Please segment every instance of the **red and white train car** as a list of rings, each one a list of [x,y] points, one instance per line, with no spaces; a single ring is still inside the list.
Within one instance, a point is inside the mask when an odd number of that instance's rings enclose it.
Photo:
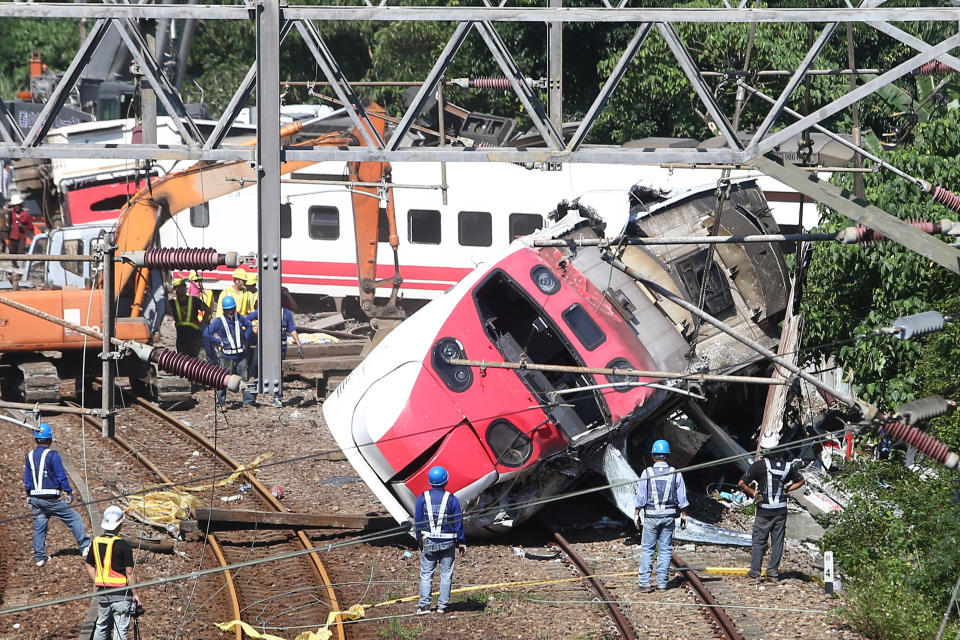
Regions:
[[[450,471],[449,487],[474,513],[467,526],[472,533],[502,533],[540,508],[538,499],[563,490],[586,469],[589,456],[601,456],[610,439],[671,406],[674,395],[656,387],[630,385],[604,376],[490,368],[484,371],[448,364],[451,357],[495,362],[525,359],[542,364],[683,371],[688,346],[672,322],[632,280],[605,265],[595,247],[575,251],[531,247],[532,237],[595,237],[589,221],[573,212],[549,228],[511,244],[396,328],[336,390],[323,406],[326,423],[348,459],[394,518],[401,522],[410,520],[417,495],[428,487],[427,472],[439,463]],[[616,303],[603,291],[616,292]]]
[[[516,238],[543,227],[546,212],[563,199],[589,204],[615,229],[622,228],[629,214],[629,191],[636,183],[675,193],[718,180],[719,170],[670,170],[652,166],[580,164],[566,164],[557,172],[500,163],[446,163],[447,202],[442,201],[440,163],[393,163],[392,170],[394,201],[400,247],[401,298],[423,301],[435,298],[465,277],[478,264],[493,257]],[[340,299],[358,296],[354,219],[349,183],[344,162],[323,162],[283,178],[280,211],[283,284],[293,293],[331,296]],[[256,189],[248,188],[199,206],[168,221],[160,230],[161,247],[212,247],[248,254],[257,253]],[[393,276],[393,256],[387,243],[386,224],[382,220],[377,279]],[[798,202],[773,203],[776,218],[796,224]],[[208,286],[220,290],[231,282],[229,269],[207,274]],[[772,193],[786,193],[786,186],[759,175],[760,187]]]

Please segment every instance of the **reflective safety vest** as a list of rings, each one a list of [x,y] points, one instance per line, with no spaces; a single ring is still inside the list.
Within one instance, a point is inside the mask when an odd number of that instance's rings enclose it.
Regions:
[[[238,355],[244,352],[244,346],[242,342],[241,324],[238,316],[235,317],[234,326],[234,333],[231,332],[226,316],[221,316],[220,321],[224,329],[228,344],[223,346],[223,353],[227,355]]]
[[[778,461],[775,466],[771,464],[770,459],[764,459],[766,470],[766,483],[761,508],[774,509],[786,508],[787,504],[784,492],[784,477],[791,471],[792,467],[784,461]],[[782,463],[783,468],[779,468]]]
[[[668,467],[667,471],[658,471],[651,467],[647,467],[644,471],[641,479],[645,479],[647,484],[647,504],[644,508],[645,515],[653,517],[675,517],[679,514],[676,480],[673,467]]]
[[[126,586],[128,582],[126,574],[116,572],[112,567],[112,553],[115,541],[122,539],[118,536],[99,536],[93,539],[93,549],[95,568],[96,572],[95,581],[95,586],[109,588]],[[105,545],[102,556],[100,552],[101,545]]]
[[[203,309],[198,309],[197,316],[197,320],[201,324],[209,320],[209,313],[211,312],[211,308],[213,295],[213,291],[203,290],[199,298],[199,299],[203,301],[206,306],[206,315]]]
[[[51,450],[48,448],[43,451],[40,457],[39,464],[36,463],[34,454],[35,450],[28,453],[27,456],[30,469],[33,488],[30,492],[30,496],[44,496],[59,495],[61,491],[57,488],[43,488],[43,481],[46,459]]]
[[[446,510],[448,499],[451,494],[445,491],[438,509],[434,511],[429,489],[424,495],[425,501],[425,510],[428,520],[429,532],[424,532],[425,536],[432,540],[447,540],[456,538],[457,534],[454,532],[444,533],[441,531],[446,515]]]
[[[173,300],[175,315],[175,326],[186,326],[199,330],[199,314],[194,315],[194,302],[195,298],[187,295],[186,314],[181,306],[179,298],[175,296]]]

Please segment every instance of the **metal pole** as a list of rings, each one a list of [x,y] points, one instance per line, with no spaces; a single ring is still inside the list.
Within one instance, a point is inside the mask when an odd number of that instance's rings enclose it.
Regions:
[[[605,254],[601,257],[611,265],[650,289],[693,314],[762,355],[794,374],[800,377],[816,387],[829,393],[849,406],[859,408],[866,419],[872,419],[877,412],[877,408],[840,391],[826,384],[784,359],[754,340],[741,334],[716,318],[656,283],[647,279],[641,274],[610,254]]]
[[[546,22],[548,41],[547,59],[548,93],[547,98],[549,119],[562,139],[563,118],[562,68],[563,22]],[[548,0],[548,7],[562,7],[562,0]]]
[[[280,118],[279,75],[280,21],[278,0],[263,0],[257,7],[257,132],[259,251],[259,305],[258,360],[259,364],[258,391],[268,393],[279,391],[281,382],[280,336],[281,332],[281,246],[279,204],[281,199],[280,184],[280,140],[279,136]]]
[[[595,246],[603,248],[624,245],[639,245],[643,246],[660,245],[693,244],[730,244],[809,241],[837,241],[837,234],[827,233],[812,234],[780,234],[717,236],[681,236],[671,237],[589,238],[562,240],[533,240],[533,247],[576,247]]]
[[[437,84],[439,144],[442,149],[445,145],[445,113],[443,93],[443,76]],[[446,162],[441,162],[440,167],[441,179],[442,203],[444,206],[448,205],[447,174],[447,169]]]
[[[115,428],[114,411],[114,372],[112,358],[112,341],[114,334],[113,292],[114,288],[114,271],[115,267],[113,259],[116,248],[113,233],[106,233],[101,240],[101,249],[103,260],[103,304],[102,351],[101,355],[102,363],[102,416],[101,428],[103,437],[113,437]],[[85,385],[85,380],[80,382]]]
[[[28,403],[0,401],[0,408],[21,410],[29,412],[37,411],[45,413],[55,413],[85,415],[98,417],[102,415],[101,411],[93,409],[49,404]]]
[[[770,385],[775,384],[784,384],[784,380],[775,380],[771,378],[715,374],[706,374],[642,370],[621,368],[605,368],[542,364],[519,362],[484,361],[454,358],[447,361],[450,365],[478,367],[482,370],[488,368],[542,371],[562,373],[570,373],[632,377],[642,377],[656,379],[675,379],[696,382],[735,382]]]
[[[149,82],[141,84],[141,97],[142,143],[152,145],[157,144],[157,117],[156,94],[152,86]],[[147,46],[147,50],[144,57],[151,58],[156,58],[156,20],[147,20],[142,23]],[[162,69],[162,57],[160,61]]]

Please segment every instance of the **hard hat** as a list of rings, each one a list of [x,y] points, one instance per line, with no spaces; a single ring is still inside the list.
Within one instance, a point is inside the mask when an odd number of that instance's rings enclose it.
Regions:
[[[247,271],[242,267],[237,267],[234,271],[232,276],[234,279],[238,279],[246,281],[248,276]]]
[[[777,446],[779,443],[779,439],[777,434],[773,432],[768,432],[763,434],[759,440],[759,445],[761,449],[770,449]]]
[[[23,204],[24,200],[22,196],[19,192],[14,192],[10,195],[10,199],[9,201],[11,205],[18,205]]]
[[[180,277],[174,278],[172,286],[177,287],[184,283],[184,279]]]
[[[36,430],[35,435],[35,439],[52,439],[53,435],[51,427],[48,423],[41,423],[38,430]]]
[[[222,308],[226,310],[236,309],[236,303],[235,299],[231,296],[226,296],[223,301]]]
[[[258,275],[255,273],[250,273],[247,277],[247,285],[257,285],[258,281]]]
[[[449,475],[445,468],[441,466],[435,466],[430,469],[428,476],[429,482],[432,486],[438,487],[446,485]]]
[[[655,455],[666,455],[670,454],[670,450],[669,443],[665,440],[662,439],[655,441],[652,447],[651,453]]]
[[[124,512],[122,508],[115,505],[110,505],[105,511],[101,524],[101,528],[106,531],[114,531],[121,525],[124,519]]]
[[[191,270],[188,275],[187,278],[188,280],[193,282],[197,282],[201,279],[199,275],[196,270]]]

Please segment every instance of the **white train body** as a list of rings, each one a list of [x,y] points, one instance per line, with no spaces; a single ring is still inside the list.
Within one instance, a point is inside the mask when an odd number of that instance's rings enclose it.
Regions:
[[[670,170],[654,166],[581,164],[566,164],[557,172],[500,163],[446,163],[447,204],[443,204],[440,163],[396,163],[392,165],[396,218],[400,246],[401,298],[429,301],[450,288],[480,263],[505,248],[513,239],[542,227],[546,215],[563,199],[588,204],[607,220],[609,230],[622,229],[629,213],[629,189],[638,184],[676,193],[719,180],[720,170]],[[330,182],[347,181],[346,162],[322,162],[283,178],[281,212],[282,283],[293,293],[346,297],[358,296],[358,284],[351,196],[348,185]],[[160,229],[161,247],[209,247],[251,255],[257,253],[257,222],[256,187],[251,187],[179,214]],[[762,174],[739,171],[731,177],[758,176],[779,224],[799,224],[799,194]],[[393,274],[393,255],[386,241],[386,231],[381,229],[377,278]],[[231,282],[229,269],[204,274],[209,288],[222,289]],[[816,205],[805,205],[803,227],[815,225]]]

